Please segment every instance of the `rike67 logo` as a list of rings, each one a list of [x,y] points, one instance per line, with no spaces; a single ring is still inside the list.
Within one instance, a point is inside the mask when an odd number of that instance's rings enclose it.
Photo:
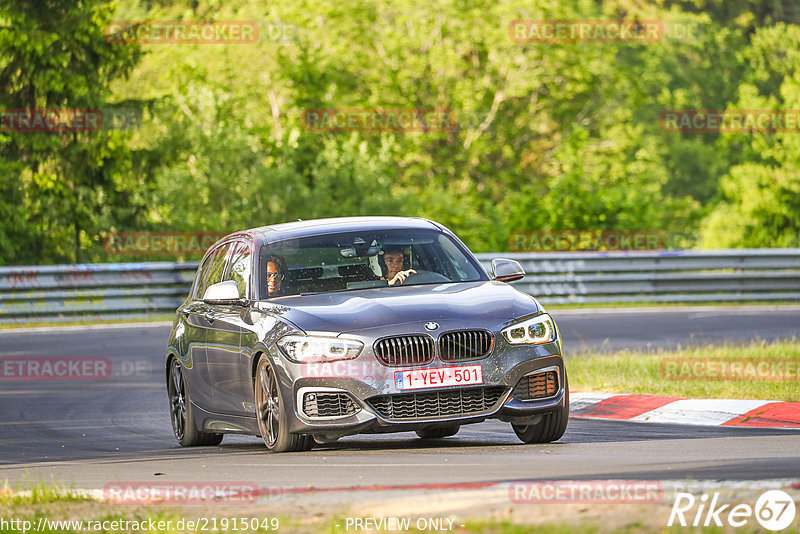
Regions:
[[[682,526],[717,526],[721,527],[726,524],[732,527],[739,527],[749,524],[753,518],[765,529],[772,531],[780,531],[793,524],[796,512],[795,502],[789,494],[780,490],[769,490],[760,495],[754,506],[747,504],[719,504],[719,493],[714,493],[709,502],[709,495],[704,494],[698,499],[690,493],[677,493],[668,521],[666,526],[672,526],[676,523]]]

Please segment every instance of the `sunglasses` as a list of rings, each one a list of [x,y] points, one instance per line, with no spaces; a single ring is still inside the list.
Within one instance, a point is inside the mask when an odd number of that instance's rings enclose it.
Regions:
[[[266,274],[268,279],[273,279],[279,281],[283,281],[284,277],[283,273],[266,271]]]

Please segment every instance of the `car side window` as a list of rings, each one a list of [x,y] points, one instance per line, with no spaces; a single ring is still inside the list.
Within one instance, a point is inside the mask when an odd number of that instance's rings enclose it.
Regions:
[[[204,292],[212,285],[224,280],[225,269],[229,258],[231,248],[234,243],[226,243],[216,249],[211,258],[210,264],[207,272],[204,278],[203,286],[198,298],[202,299]]]
[[[460,279],[470,279],[479,278],[480,274],[474,266],[467,262],[457,259],[465,256],[459,252],[457,247],[453,241],[441,235],[438,240],[446,256],[449,270],[454,270]]]
[[[198,272],[194,286],[194,290],[191,297],[196,300],[202,299],[202,297],[206,287],[206,280],[208,276],[208,272],[214,256],[216,252],[216,250],[207,256],[205,260],[198,270]]]
[[[226,277],[227,280],[236,281],[239,289],[239,297],[244,299],[249,297],[249,287],[251,271],[251,257],[249,245],[245,242],[237,242],[234,247],[230,255],[230,268]]]

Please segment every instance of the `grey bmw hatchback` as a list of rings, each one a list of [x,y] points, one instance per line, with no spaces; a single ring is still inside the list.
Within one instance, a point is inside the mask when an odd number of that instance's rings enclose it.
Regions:
[[[180,446],[218,445],[226,433],[259,435],[271,452],[299,451],[352,434],[414,431],[421,439],[438,439],[457,434],[460,426],[493,418],[508,422],[523,443],[540,443],[558,440],[566,430],[569,411],[567,378],[558,327],[536,299],[507,284],[525,275],[518,261],[495,258],[490,275],[456,235],[440,224],[420,218],[356,217],[301,221],[262,227],[228,235],[210,248],[202,259],[190,293],[177,311],[166,353],[166,380],[173,430]]]

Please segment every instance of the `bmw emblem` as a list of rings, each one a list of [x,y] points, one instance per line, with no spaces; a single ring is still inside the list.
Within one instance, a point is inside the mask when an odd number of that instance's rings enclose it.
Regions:
[[[439,328],[439,324],[435,322],[431,321],[432,322],[426,322],[424,326],[427,330],[431,331],[435,330]]]

